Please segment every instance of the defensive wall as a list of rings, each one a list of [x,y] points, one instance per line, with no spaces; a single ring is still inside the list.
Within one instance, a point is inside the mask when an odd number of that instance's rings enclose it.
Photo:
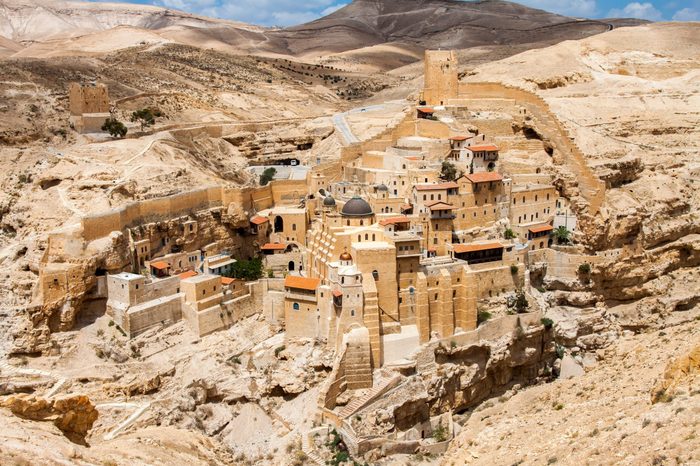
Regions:
[[[546,101],[537,95],[526,90],[497,83],[459,83],[459,98],[455,100],[455,104],[460,104],[462,99],[469,100],[470,96],[481,99],[513,99],[517,105],[524,107],[541,125],[540,129],[562,154],[564,163],[575,176],[579,183],[581,194],[589,205],[589,212],[592,216],[597,213],[605,198],[605,183],[596,177],[589,166],[583,153],[577,145],[573,142],[567,129],[562,126]]]
[[[265,186],[253,188],[234,188],[219,186],[208,187],[164,197],[132,202],[122,207],[97,214],[85,216],[81,219],[82,235],[85,242],[108,236],[112,231],[119,231],[142,224],[176,217],[207,209],[226,206],[233,204],[246,211],[250,212],[270,208],[276,205],[294,205],[307,194],[307,180],[276,180]]]

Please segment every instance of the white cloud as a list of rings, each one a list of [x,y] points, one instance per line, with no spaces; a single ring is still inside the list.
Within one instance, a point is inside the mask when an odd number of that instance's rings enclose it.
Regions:
[[[595,15],[597,8],[596,0],[522,0],[518,2],[531,7],[569,16],[584,16],[589,17]]]
[[[348,4],[335,4],[337,5],[332,5],[328,7],[321,12],[321,16],[326,16],[346,6]]]
[[[654,7],[654,5],[648,2],[643,3],[633,2],[628,4],[622,9],[613,9],[608,12],[608,17],[629,17],[654,21],[658,21],[662,20],[662,13]]]
[[[673,21],[700,21],[700,11],[692,8],[683,8],[675,13],[672,18]]]
[[[225,0],[156,0],[165,5],[196,13],[216,17],[241,21],[256,24],[270,26],[286,26],[304,23],[316,19],[345,5],[335,0],[237,0],[233,1]]]

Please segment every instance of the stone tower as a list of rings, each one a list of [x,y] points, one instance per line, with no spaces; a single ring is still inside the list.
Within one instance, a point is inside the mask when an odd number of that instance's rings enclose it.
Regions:
[[[109,98],[107,86],[102,84],[83,86],[77,83],[71,83],[69,93],[70,123],[79,133],[99,132],[106,119],[110,118],[109,109]]]
[[[424,86],[422,97],[426,104],[431,106],[448,105],[449,100],[458,97],[458,63],[456,55],[454,51],[442,51],[426,50],[424,62]]]

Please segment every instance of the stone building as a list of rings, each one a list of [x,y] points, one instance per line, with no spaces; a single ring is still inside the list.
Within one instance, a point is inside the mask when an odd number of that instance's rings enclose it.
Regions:
[[[424,58],[424,88],[422,92],[421,99],[426,105],[435,106],[447,105],[450,99],[455,99],[458,95],[459,90],[458,83],[458,63],[455,51],[426,50]]]
[[[102,132],[101,128],[105,121],[110,118],[110,112],[108,91],[106,85],[102,84],[98,84],[83,86],[77,83],[71,83],[69,91],[70,124],[80,133]]]

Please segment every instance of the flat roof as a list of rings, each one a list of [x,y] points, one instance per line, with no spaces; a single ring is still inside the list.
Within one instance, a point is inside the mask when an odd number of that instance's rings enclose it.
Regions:
[[[117,274],[114,274],[120,278],[128,280],[133,280],[138,279],[143,277],[140,275],[127,272],[121,272]]]
[[[416,184],[414,188],[418,191],[443,190],[450,189],[455,189],[460,186],[455,182],[442,182],[444,183],[420,184]]]
[[[458,254],[463,253],[481,251],[486,250],[503,248],[505,247],[503,244],[495,242],[486,243],[476,244],[475,243],[469,244],[453,244],[453,251]]]
[[[458,141],[463,141],[469,139],[467,136],[459,135],[455,136],[451,136],[449,139],[449,140]]]
[[[192,277],[186,278],[183,282],[193,283],[197,283],[209,281],[213,279],[219,278],[219,276],[218,275],[210,274],[199,274],[197,275]]]
[[[292,275],[288,275],[285,279],[284,286],[290,288],[301,289],[309,291],[315,291],[318,287],[320,283],[320,278],[310,278]]]
[[[357,250],[362,250],[383,249],[395,249],[393,245],[385,241],[363,241],[361,242],[353,242],[352,247]]]

